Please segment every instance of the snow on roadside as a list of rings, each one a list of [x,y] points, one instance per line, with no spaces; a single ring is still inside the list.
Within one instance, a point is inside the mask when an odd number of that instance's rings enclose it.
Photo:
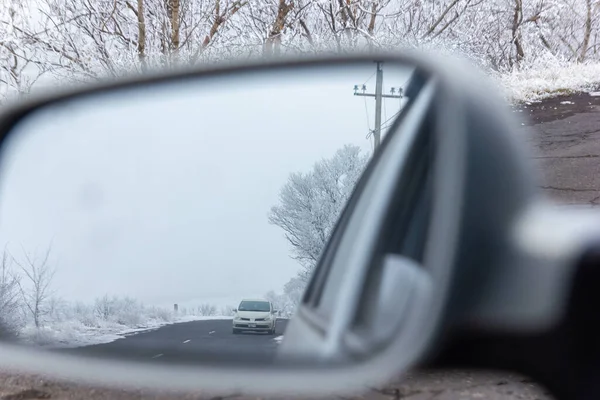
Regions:
[[[284,337],[282,334],[281,336],[279,336],[273,339],[275,341],[280,344],[282,341]]]
[[[548,98],[579,92],[585,92],[596,90],[600,83],[600,63],[578,64],[568,64],[553,61],[539,65],[526,69],[496,76],[496,80],[504,90],[506,99],[512,104],[519,103],[536,102]]]
[[[21,332],[20,337],[23,342],[41,347],[50,348],[70,348],[109,343],[122,338],[143,332],[147,332],[158,329],[164,326],[179,323],[183,323],[195,321],[208,320],[230,319],[233,317],[223,316],[203,316],[187,315],[185,316],[175,317],[172,321],[168,321],[152,319],[140,326],[132,327],[116,323],[105,322],[99,323],[94,326],[87,326],[80,321],[76,320],[51,323],[41,328],[35,328],[35,326],[28,326]]]
[[[39,328],[32,326],[28,326],[19,334],[23,342],[41,347],[54,348],[68,348],[85,346],[97,344],[109,343],[135,333],[159,328],[163,324],[149,324],[145,327],[133,328],[118,324],[104,324],[92,327],[85,325],[78,321],[64,321],[66,322],[55,323]]]

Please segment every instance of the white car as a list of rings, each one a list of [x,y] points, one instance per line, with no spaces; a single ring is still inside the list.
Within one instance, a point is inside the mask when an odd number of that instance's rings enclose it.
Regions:
[[[232,333],[237,334],[243,331],[261,332],[265,332],[274,336],[276,329],[276,311],[270,301],[262,299],[243,299],[240,303],[237,309],[234,309],[235,314],[233,320]]]

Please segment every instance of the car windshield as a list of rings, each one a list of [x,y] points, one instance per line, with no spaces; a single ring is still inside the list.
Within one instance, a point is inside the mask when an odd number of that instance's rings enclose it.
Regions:
[[[269,312],[270,310],[270,306],[269,302],[261,301],[242,301],[239,306],[238,309],[240,311],[246,311],[265,312]]]

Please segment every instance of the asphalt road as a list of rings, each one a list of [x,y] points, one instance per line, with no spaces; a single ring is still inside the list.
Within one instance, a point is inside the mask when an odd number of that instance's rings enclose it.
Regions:
[[[531,105],[515,106],[515,111],[526,118],[523,130],[525,142],[529,145],[533,160],[538,169],[538,174],[541,189],[551,198],[561,204],[582,205],[595,207],[600,205],[600,96],[593,96],[587,93],[575,94],[577,95],[562,96]]]
[[[278,343],[275,338],[283,334],[287,325],[287,319],[278,319],[275,335],[248,332],[240,334],[233,334],[231,318],[223,320],[206,320],[172,324],[156,329],[133,334],[109,343],[59,350],[59,351],[91,356],[129,359],[139,361],[176,363],[187,362],[192,363],[201,361],[205,362],[209,359],[216,361],[232,360],[241,361],[247,360],[251,364],[272,362]]]

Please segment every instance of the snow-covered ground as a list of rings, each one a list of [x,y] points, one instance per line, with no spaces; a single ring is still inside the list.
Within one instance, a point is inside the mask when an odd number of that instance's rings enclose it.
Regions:
[[[597,89],[600,83],[600,63],[578,64],[571,63],[567,64],[554,62],[549,63],[510,73],[496,76],[497,80],[504,90],[506,99],[511,103],[519,103],[534,102],[559,95],[570,94],[577,92],[586,92]]]
[[[24,342],[47,348],[69,348],[86,346],[107,343],[138,333],[154,330],[166,325],[189,322],[193,321],[223,319],[230,319],[233,317],[227,316],[205,316],[185,315],[187,316],[174,317],[172,321],[158,320],[154,319],[134,327],[127,326],[122,324],[107,322],[103,322],[99,323],[95,326],[88,326],[77,320],[66,321],[50,323],[41,328],[36,328],[33,326],[28,326],[21,331],[20,337]]]

